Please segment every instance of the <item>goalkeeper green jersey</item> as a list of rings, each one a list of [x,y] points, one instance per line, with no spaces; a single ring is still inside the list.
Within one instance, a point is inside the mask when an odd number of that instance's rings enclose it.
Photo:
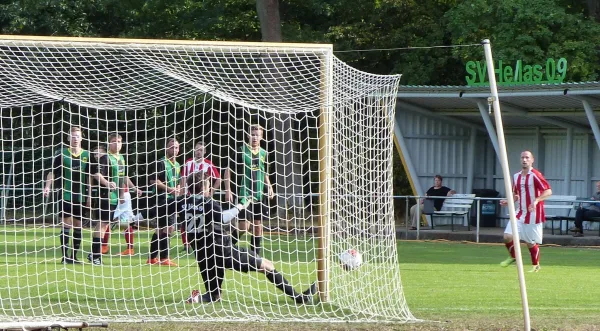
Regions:
[[[55,182],[55,187],[59,188],[62,192],[62,200],[82,203],[86,201],[87,192],[88,178],[89,152],[83,149],[79,154],[73,154],[69,148],[64,148],[58,152],[53,161],[53,171]]]

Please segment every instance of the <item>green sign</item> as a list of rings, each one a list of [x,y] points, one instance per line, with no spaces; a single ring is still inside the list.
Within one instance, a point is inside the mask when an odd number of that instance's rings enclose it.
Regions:
[[[507,85],[549,84],[550,83],[562,83],[565,78],[567,70],[567,59],[561,58],[557,61],[552,58],[548,58],[545,65],[535,64],[531,65],[527,64],[524,65],[522,60],[517,60],[514,66],[508,65],[504,65],[502,60],[499,60],[494,70],[498,86]],[[486,61],[467,61],[466,66],[467,75],[465,78],[468,86],[489,86],[489,82]]]

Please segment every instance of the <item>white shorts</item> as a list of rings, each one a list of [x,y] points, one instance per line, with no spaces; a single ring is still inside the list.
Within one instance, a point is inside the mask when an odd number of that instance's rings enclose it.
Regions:
[[[526,243],[531,244],[542,244],[543,234],[543,227],[544,223],[533,223],[527,224],[517,219],[517,228],[520,240]],[[511,224],[509,221],[504,232],[506,234],[513,234]]]

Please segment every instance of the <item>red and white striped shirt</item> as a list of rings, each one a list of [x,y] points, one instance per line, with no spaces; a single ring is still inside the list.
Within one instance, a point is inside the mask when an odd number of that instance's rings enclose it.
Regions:
[[[516,216],[518,220],[520,220],[527,224],[534,222],[536,224],[545,222],[544,202],[542,201],[537,203],[535,211],[531,212],[528,211],[528,208],[545,190],[552,189],[540,171],[532,168],[525,176],[520,171],[514,175],[513,184],[513,190],[514,194],[519,196],[519,199],[517,209],[518,211]]]
[[[202,172],[207,173],[214,179],[220,179],[220,174],[218,170],[211,161],[205,158],[201,161],[197,162],[192,157],[185,162],[183,169],[183,173],[182,176],[186,177],[191,174],[197,172]]]

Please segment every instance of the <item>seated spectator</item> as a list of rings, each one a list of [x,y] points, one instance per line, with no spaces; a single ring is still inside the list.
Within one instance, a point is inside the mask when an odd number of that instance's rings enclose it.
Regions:
[[[592,203],[589,207],[585,208],[583,207],[579,207],[576,212],[575,219],[575,227],[570,229],[570,231],[575,232],[574,237],[583,237],[583,228],[582,224],[584,220],[593,217],[600,217],[600,202],[596,203]],[[589,199],[600,201],[600,180],[596,184],[597,192]]]
[[[434,178],[434,184],[426,193],[427,196],[450,196],[456,193],[455,191],[447,187],[442,185],[443,177],[437,174]],[[411,230],[416,230],[416,225],[420,218],[423,211],[424,205],[424,200],[421,198],[420,203],[419,213],[417,213],[417,205],[412,206],[410,210]],[[432,199],[433,201],[435,211],[439,211],[442,207],[445,199]]]

